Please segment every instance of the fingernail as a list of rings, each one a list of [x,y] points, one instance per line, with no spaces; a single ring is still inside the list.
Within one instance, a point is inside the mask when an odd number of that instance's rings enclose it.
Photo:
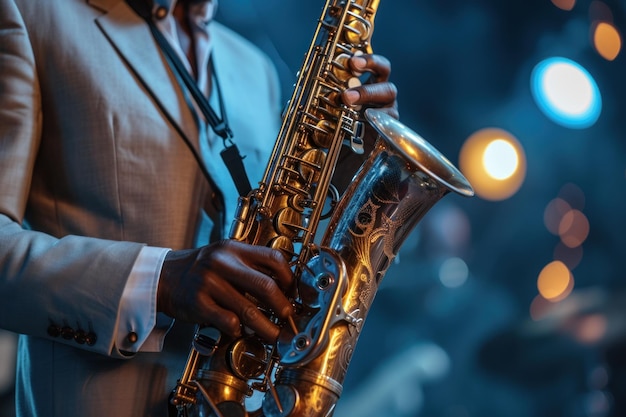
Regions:
[[[360,95],[358,91],[349,89],[344,92],[344,96],[347,102],[346,104],[352,104],[356,102],[360,99]]]
[[[361,57],[353,57],[352,60],[352,65],[355,69],[360,70],[365,69],[367,63],[366,59],[365,59]]]

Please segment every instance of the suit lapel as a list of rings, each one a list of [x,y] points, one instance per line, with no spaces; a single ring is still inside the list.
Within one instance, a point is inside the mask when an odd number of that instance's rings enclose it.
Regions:
[[[198,128],[192,112],[182,92],[176,79],[170,70],[162,54],[147,25],[124,1],[114,0],[89,0],[90,4],[106,12],[95,21],[101,29],[150,94],[154,97],[158,105],[164,112],[195,153],[200,154],[198,142]]]

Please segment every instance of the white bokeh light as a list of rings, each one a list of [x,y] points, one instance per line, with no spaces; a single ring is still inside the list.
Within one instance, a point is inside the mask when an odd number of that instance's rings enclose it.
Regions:
[[[541,62],[533,69],[531,84],[532,93],[538,106],[545,115],[555,122],[563,126],[571,128],[585,128],[594,124],[600,115],[602,106],[600,93],[597,85],[590,73],[577,63],[566,58],[554,57]]]
[[[574,116],[583,115],[592,104],[593,100],[593,89],[588,77],[576,67],[567,63],[556,63],[546,68],[542,82],[546,97],[550,104],[561,110],[564,113]]]
[[[485,149],[483,156],[483,163],[487,174],[495,179],[502,180],[508,178],[515,173],[519,163],[519,159],[515,147],[507,141],[503,139],[496,139],[489,144]]]

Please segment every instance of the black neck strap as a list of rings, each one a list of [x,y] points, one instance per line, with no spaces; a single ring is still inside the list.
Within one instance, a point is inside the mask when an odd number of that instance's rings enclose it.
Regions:
[[[225,148],[220,154],[232,177],[236,187],[240,195],[247,195],[252,189],[242,161],[244,157],[240,155],[237,146],[232,140],[233,134],[229,126],[218,79],[211,59],[209,59],[210,70],[213,77],[220,107],[221,119],[214,111],[207,98],[200,90],[196,82],[186,68],[178,55],[154,22],[152,15],[151,1],[141,0],[127,0],[127,2],[139,16],[146,21],[154,37],[171,67],[182,80],[209,124],[215,133],[223,139]]]

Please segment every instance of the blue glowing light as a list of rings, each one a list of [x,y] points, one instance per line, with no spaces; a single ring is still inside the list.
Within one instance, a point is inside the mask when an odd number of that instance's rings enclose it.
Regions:
[[[571,60],[560,57],[552,57],[537,64],[531,75],[531,88],[533,96],[538,106],[545,115],[556,123],[566,127],[580,129],[592,126],[597,120],[601,112],[602,102],[599,89],[591,74],[579,64]]]

